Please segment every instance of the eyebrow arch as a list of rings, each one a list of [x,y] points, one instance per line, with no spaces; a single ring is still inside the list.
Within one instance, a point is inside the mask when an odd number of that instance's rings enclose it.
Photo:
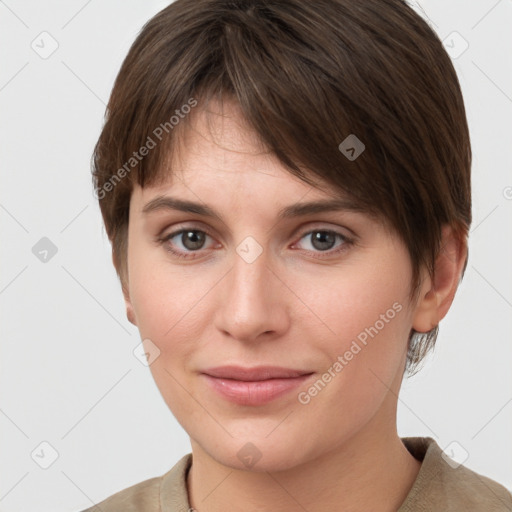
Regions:
[[[277,216],[279,220],[304,216],[311,214],[333,211],[346,211],[361,212],[365,209],[360,205],[348,199],[337,198],[339,199],[321,200],[310,202],[296,203],[283,208],[279,211]],[[206,205],[188,200],[184,200],[167,196],[157,196],[143,207],[142,212],[146,214],[151,212],[163,210],[175,210],[200,215],[206,217],[213,218],[223,222],[222,217],[214,210]]]

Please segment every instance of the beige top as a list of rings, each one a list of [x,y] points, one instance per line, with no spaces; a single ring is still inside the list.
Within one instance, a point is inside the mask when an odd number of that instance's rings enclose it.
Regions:
[[[411,437],[401,439],[412,455],[422,463],[419,473],[406,499],[397,512],[483,512],[512,511],[512,495],[505,487],[486,477],[482,476],[463,466],[453,467],[443,459],[441,449],[432,438]],[[117,493],[98,504],[99,508],[93,507],[82,512],[95,512],[99,510],[103,512],[189,512],[190,507],[187,494],[186,477],[192,462],[192,454],[187,454],[177,462],[173,468],[165,474],[139,483]]]

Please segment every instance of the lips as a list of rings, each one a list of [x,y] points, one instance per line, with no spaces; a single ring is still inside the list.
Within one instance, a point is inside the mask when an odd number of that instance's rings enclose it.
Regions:
[[[203,372],[204,373],[213,377],[246,381],[259,381],[273,379],[282,379],[299,377],[313,372],[304,371],[273,366],[263,366],[251,368],[247,368],[236,366],[224,366],[209,369]]]
[[[245,405],[256,406],[265,404],[278,398],[290,392],[299,386],[311,376],[313,372],[273,366],[263,366],[251,368],[247,368],[236,366],[225,366],[207,369],[202,373],[210,387],[225,399],[239,405]]]

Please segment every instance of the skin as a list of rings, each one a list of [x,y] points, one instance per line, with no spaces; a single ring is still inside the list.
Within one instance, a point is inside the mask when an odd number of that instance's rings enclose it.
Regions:
[[[420,467],[401,442],[396,429],[397,399],[404,369],[407,340],[412,327],[423,333],[437,325],[450,307],[462,269],[466,247],[446,228],[434,280],[424,272],[419,297],[413,304],[409,299],[412,271],[409,255],[401,239],[381,222],[360,211],[332,211],[279,221],[277,211],[294,203],[339,197],[322,181],[314,188],[291,175],[274,156],[265,151],[245,124],[235,103],[210,106],[208,126],[204,110],[195,115],[170,160],[165,182],[152,187],[134,188],[130,204],[127,271],[123,282],[128,318],[161,352],[150,368],[163,398],[191,439],[193,462],[187,481],[190,505],[199,512],[279,510],[284,511],[358,510],[397,511],[413,484]],[[208,386],[200,371],[229,363],[242,366],[276,365],[315,372],[310,382],[263,406],[242,406],[227,401]],[[353,340],[397,302],[402,308],[306,406],[298,402],[297,392],[308,390],[350,347]],[[168,196],[205,203],[220,214],[223,221],[163,208],[144,214],[143,207],[156,196]],[[193,252],[179,234],[162,243],[163,237],[182,228],[207,231],[203,247]],[[332,230],[352,239],[350,243],[337,236],[331,248],[322,252],[307,233],[314,230]],[[250,264],[235,250],[250,235],[264,251]],[[246,443],[252,443],[262,457],[249,469],[236,455]],[[180,259],[169,252],[169,247],[196,258]]]

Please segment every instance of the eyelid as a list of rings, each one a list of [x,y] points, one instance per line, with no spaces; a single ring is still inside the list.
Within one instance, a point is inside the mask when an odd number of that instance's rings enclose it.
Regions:
[[[212,230],[208,227],[204,225],[186,225],[178,223],[171,228],[165,227],[157,236],[158,239],[166,238],[165,239],[175,236],[181,232],[189,230],[192,231],[199,231],[203,232],[213,238],[214,236]]]
[[[338,234],[347,240],[354,241],[358,238],[354,231],[349,228],[345,226],[337,225],[327,222],[314,222],[309,222],[306,227],[301,226],[295,231],[294,238],[300,235],[301,239],[302,237],[315,231],[323,231],[332,232]]]

